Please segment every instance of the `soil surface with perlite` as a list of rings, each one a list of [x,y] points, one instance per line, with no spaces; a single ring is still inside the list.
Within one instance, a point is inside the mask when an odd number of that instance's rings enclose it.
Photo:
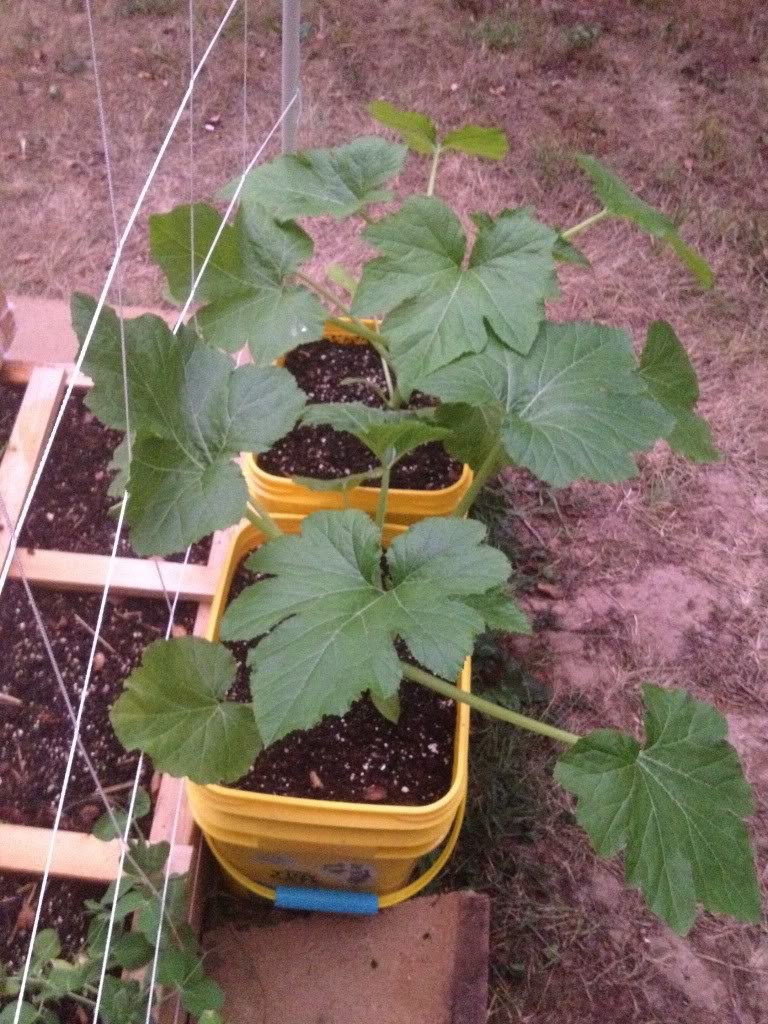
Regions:
[[[82,394],[72,392],[19,540],[22,546],[85,553],[109,555],[113,549],[117,517],[109,512],[120,502],[107,493],[114,474],[109,468],[115,450],[124,435],[102,425],[86,407]],[[205,565],[210,549],[210,539],[192,546],[189,562]],[[128,529],[124,525],[116,552],[119,556],[136,557],[128,539]],[[184,555],[173,555],[166,560],[179,561]]]
[[[325,800],[419,806],[434,802],[447,792],[451,784],[456,713],[456,704],[404,679],[400,687],[401,713],[397,726],[383,718],[367,696],[357,701],[344,716],[328,716],[311,729],[295,732],[268,747],[258,757],[248,774],[232,785],[236,788],[264,793]],[[248,652],[258,641],[226,644],[238,661],[238,678],[230,696],[245,703],[252,700],[249,683],[250,671],[246,665]],[[241,564],[235,575],[229,598],[230,602],[259,577]]]
[[[377,393],[364,383],[341,383],[347,378],[361,378],[386,393],[386,384],[380,358],[370,346],[362,344],[337,344],[324,339],[299,346],[286,356],[285,365],[307,396],[309,403],[360,402],[375,408],[385,408],[385,403]],[[301,426],[293,429],[267,452],[258,456],[259,467],[276,476],[304,476],[319,479],[333,479],[374,469],[379,464],[371,452],[353,435],[325,426],[313,427]],[[418,490],[438,490],[454,484],[462,474],[462,463],[451,459],[439,441],[418,447],[396,465],[391,475],[391,487]],[[427,396],[415,394],[404,408],[416,408],[434,404]],[[379,486],[374,479],[371,486]]]
[[[0,608],[0,822],[48,827],[53,825],[73,733],[72,721],[22,583],[16,581],[7,581]],[[133,785],[139,754],[126,752],[114,734],[108,716],[128,674],[139,663],[145,646],[165,635],[169,612],[164,600],[111,597],[107,603],[82,718],[80,736],[100,783],[118,799]],[[77,711],[97,623],[102,595],[66,593],[32,588],[69,700]],[[72,767],[61,824],[65,830],[88,831],[104,810],[83,754],[79,750]],[[197,606],[184,602],[177,607],[175,622],[188,633],[192,631]],[[146,762],[141,782],[148,783],[152,769]]]

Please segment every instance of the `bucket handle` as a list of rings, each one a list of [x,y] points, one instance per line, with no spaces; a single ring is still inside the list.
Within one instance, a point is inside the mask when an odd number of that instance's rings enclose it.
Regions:
[[[223,870],[240,885],[249,891],[286,909],[309,910],[326,912],[370,915],[403,902],[419,893],[442,871],[453,853],[462,827],[466,804],[466,793],[459,807],[445,845],[438,857],[418,878],[394,892],[379,896],[373,893],[315,888],[280,886],[273,888],[251,880],[224,858],[211,839],[206,840],[215,859]]]

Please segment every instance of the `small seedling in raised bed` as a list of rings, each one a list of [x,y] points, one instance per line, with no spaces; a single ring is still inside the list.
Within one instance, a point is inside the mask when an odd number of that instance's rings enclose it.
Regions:
[[[125,873],[118,883],[112,883],[100,899],[87,899],[84,905],[89,923],[83,948],[70,957],[64,956],[58,930],[47,927],[36,934],[27,975],[0,970],[0,1001],[8,1000],[0,1012],[0,1024],[13,1024],[18,1011],[19,1024],[56,1024],[67,1003],[80,1006],[89,1020],[98,1003],[100,1020],[107,1024],[141,1024],[148,1019],[148,1001],[154,997],[154,983],[164,987],[161,1002],[178,995],[183,1008],[202,1024],[220,1024],[223,993],[217,984],[205,975],[201,950],[186,917],[187,876],[171,874],[166,885],[165,874],[170,848],[169,843],[148,844],[135,822],[150,810],[150,800],[145,791],[137,791],[125,862]],[[129,813],[117,810],[100,818],[94,827],[94,835],[105,841],[124,836]],[[23,1003],[17,1005],[23,990]]]
[[[264,746],[333,714],[343,714],[366,692],[393,719],[402,678],[500,719],[568,745],[555,777],[578,798],[577,816],[601,854],[625,852],[626,882],[641,888],[650,907],[680,933],[692,926],[698,905],[753,922],[761,909],[745,816],[752,812],[751,793],[719,712],[679,690],[644,686],[645,738],[603,728],[582,738],[460,690],[453,684],[478,635],[488,628],[526,632],[528,623],[506,591],[510,562],[485,542],[485,527],[462,518],[489,477],[506,465],[522,466],[555,488],[577,480],[620,481],[637,473],[633,456],[664,438],[673,449],[699,462],[717,457],[706,422],[694,412],[698,394],[695,372],[669,323],[652,322],[639,362],[627,332],[595,323],[555,323],[545,320],[545,300],[557,294],[557,262],[586,263],[570,240],[609,216],[625,219],[670,246],[703,287],[712,285],[712,273],[667,217],[647,205],[593,157],[579,157],[603,208],[564,232],[545,226],[526,208],[474,214],[471,244],[457,215],[434,193],[442,153],[452,149],[488,158],[502,157],[507,142],[499,131],[471,126],[441,137],[428,117],[378,103],[372,113],[430,160],[426,194],[407,198],[397,210],[375,219],[370,207],[393,198],[382,186],[402,168],[407,148],[369,137],[334,149],[281,157],[249,174],[234,223],[225,225],[213,206],[181,207],[153,222],[152,251],[165,270],[172,293],[181,299],[189,288],[191,222],[200,267],[212,247],[197,293],[203,305],[176,339],[157,317],[126,322],[131,423],[136,435],[129,472],[127,517],[134,546],[143,553],[173,552],[245,515],[267,538],[247,565],[264,576],[232,603],[221,624],[224,639],[255,641],[249,657],[253,703],[227,701],[238,667],[226,647],[193,637],[152,644],[114,709],[113,723],[124,745],[148,752],[158,769],[201,782],[236,782]],[[360,510],[309,515],[299,536],[284,536],[267,511],[249,498],[230,458],[239,450],[262,452],[301,418],[355,434],[377,458],[381,488],[375,524]],[[288,372],[269,363],[320,332],[327,315],[320,297],[377,350],[387,371],[389,409],[372,410],[361,404],[308,405]],[[475,481],[452,517],[424,519],[382,548],[391,469],[415,445],[437,439],[475,470]],[[364,237],[380,254],[365,264],[350,307],[300,269],[312,254],[312,243],[296,217],[361,217]],[[125,428],[119,324],[110,310],[100,320],[84,365],[95,381],[89,407],[111,426]],[[403,411],[402,400],[416,389],[441,400],[436,408]],[[93,303],[79,296],[73,308],[81,337],[93,313]],[[226,353],[247,344],[256,365],[236,368]],[[384,315],[378,331],[359,318]],[[417,665],[399,657],[404,643]]]

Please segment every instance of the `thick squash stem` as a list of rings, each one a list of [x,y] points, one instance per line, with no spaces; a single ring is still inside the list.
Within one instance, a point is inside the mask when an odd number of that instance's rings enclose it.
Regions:
[[[467,705],[476,710],[493,718],[571,746],[579,741],[580,736],[555,727],[504,708],[475,694],[463,691],[453,684],[440,679],[421,669],[401,661],[400,665],[403,676],[432,690],[442,696]]]

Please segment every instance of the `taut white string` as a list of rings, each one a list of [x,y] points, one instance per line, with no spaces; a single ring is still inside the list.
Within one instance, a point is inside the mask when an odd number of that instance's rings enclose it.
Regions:
[[[3,589],[25,520],[33,500],[67,405],[86,354],[128,238],[138,216],[153,180],[191,95],[195,83],[226,24],[240,0],[232,0],[195,69],[183,98],[176,111],[120,238],[90,325],[80,348],[72,376],[31,484],[11,538],[8,550],[0,575],[0,594]]]

